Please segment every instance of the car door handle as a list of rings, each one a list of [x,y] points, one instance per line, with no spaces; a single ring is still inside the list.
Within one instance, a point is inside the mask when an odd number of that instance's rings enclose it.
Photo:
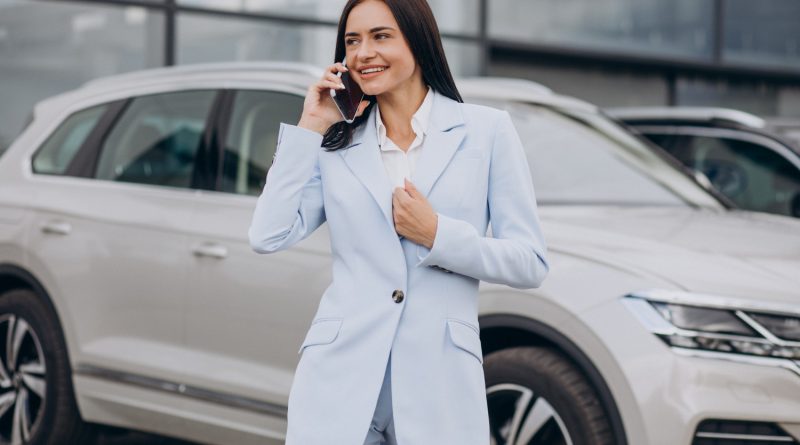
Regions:
[[[63,235],[69,234],[71,230],[71,226],[68,222],[60,221],[49,221],[41,225],[41,231],[44,233]]]
[[[219,259],[223,259],[227,257],[228,251],[226,247],[222,245],[214,243],[203,243],[193,249],[193,254],[197,257],[207,257]]]

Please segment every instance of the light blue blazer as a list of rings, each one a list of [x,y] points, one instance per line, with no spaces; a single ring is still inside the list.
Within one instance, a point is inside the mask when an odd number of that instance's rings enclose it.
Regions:
[[[438,214],[438,224],[432,250],[397,235],[392,217],[392,188],[379,153],[374,115],[354,132],[353,142],[345,149],[329,152],[321,148],[322,135],[283,122],[280,127],[277,150],[249,229],[250,246],[258,253],[272,253],[288,249],[327,221],[331,238],[333,281],[323,294],[300,351],[300,358],[289,395],[287,445],[362,445],[371,422],[390,351],[394,423],[400,445],[442,444],[489,445],[490,437],[478,319],[478,280],[522,288],[539,287],[548,272],[545,241],[541,231],[531,174],[521,141],[507,112],[480,105],[462,104],[435,91],[428,130],[412,181]],[[485,236],[491,220],[492,237]]]

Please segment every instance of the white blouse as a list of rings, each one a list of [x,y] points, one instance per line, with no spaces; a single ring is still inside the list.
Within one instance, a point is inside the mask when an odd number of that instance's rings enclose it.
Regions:
[[[378,140],[385,169],[392,184],[392,192],[395,187],[404,187],[404,177],[410,180],[415,168],[416,162],[421,152],[424,136],[427,132],[429,117],[433,99],[433,90],[428,86],[428,91],[422,103],[411,119],[411,126],[416,136],[406,152],[405,152],[386,136],[386,129],[381,120],[378,104],[376,104],[376,111],[375,115]]]

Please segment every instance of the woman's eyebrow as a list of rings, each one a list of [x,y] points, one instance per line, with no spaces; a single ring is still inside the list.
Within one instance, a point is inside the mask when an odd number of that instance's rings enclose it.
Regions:
[[[369,33],[375,33],[384,30],[394,30],[394,28],[387,26],[380,26],[378,27],[370,28]],[[345,37],[350,36],[356,36],[360,35],[356,32],[349,32],[345,34]]]

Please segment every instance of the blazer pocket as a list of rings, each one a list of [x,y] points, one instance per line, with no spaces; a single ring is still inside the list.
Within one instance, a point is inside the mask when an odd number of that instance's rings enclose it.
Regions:
[[[337,337],[343,321],[343,318],[326,318],[313,321],[307,333],[305,338],[298,351],[299,355],[306,346],[317,345],[332,343]]]
[[[452,341],[456,346],[466,351],[475,357],[481,364],[483,363],[482,348],[479,333],[477,329],[467,322],[455,319],[447,319],[447,325],[449,334]]]

